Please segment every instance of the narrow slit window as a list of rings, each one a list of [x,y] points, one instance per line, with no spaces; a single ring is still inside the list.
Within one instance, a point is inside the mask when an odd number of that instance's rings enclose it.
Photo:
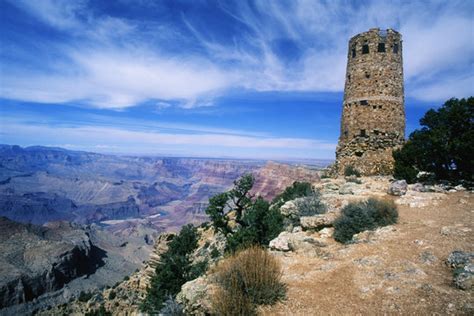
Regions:
[[[373,109],[377,109],[377,106],[375,105],[374,104]]]
[[[398,42],[397,44],[396,42],[393,46],[393,52],[394,54],[398,54],[399,48]]]
[[[365,75],[365,76],[368,80],[370,77],[370,73],[366,72]]]
[[[381,42],[383,43],[378,43],[378,52],[383,52],[387,51],[385,49],[385,43]]]
[[[352,49],[352,58],[355,58],[356,56],[356,49],[354,46]]]
[[[362,54],[368,54],[369,52],[369,46],[368,44],[364,44],[362,48]]]
[[[360,136],[362,137],[366,137],[366,130],[365,129],[361,129],[360,132]]]
[[[360,103],[360,105],[368,105],[368,101],[366,100],[361,100]]]

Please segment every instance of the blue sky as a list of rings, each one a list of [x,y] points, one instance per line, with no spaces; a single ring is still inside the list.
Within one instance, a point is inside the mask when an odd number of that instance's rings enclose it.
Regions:
[[[0,143],[25,145],[46,145],[108,153],[273,159],[308,158],[333,158],[338,136],[345,74],[347,42],[350,37],[373,27],[394,28],[402,33],[404,42],[404,65],[407,123],[407,133],[418,127],[418,121],[427,109],[439,106],[450,97],[466,97],[474,94],[474,42],[473,27],[474,1],[157,1],[135,0],[104,1],[0,0]]]

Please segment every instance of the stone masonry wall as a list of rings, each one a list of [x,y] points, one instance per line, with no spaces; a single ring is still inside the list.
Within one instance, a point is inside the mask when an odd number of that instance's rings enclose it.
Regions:
[[[347,67],[344,98],[339,142],[336,152],[336,168],[339,174],[343,173],[346,166],[352,165],[364,175],[383,174],[391,173],[393,166],[392,150],[403,144],[404,140],[405,121],[402,48],[401,35],[392,29],[382,30],[375,28],[355,36],[349,41]]]

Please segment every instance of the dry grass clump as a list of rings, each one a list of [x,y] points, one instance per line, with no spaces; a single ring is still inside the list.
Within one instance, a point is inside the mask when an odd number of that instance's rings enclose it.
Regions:
[[[281,281],[282,271],[279,261],[262,248],[255,246],[239,252],[221,262],[216,268],[214,272],[215,279],[220,288],[213,297],[212,303],[213,311],[216,315],[256,315],[256,305],[266,304],[272,304],[285,297],[286,289],[286,285]]]

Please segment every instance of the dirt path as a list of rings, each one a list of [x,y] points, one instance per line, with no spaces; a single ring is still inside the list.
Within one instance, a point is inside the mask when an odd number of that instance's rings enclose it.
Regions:
[[[335,314],[358,315],[405,314],[474,314],[474,304],[473,291],[464,291],[452,287],[452,273],[444,261],[453,250],[460,250],[474,252],[474,195],[466,192],[448,193],[445,199],[438,201],[438,205],[431,204],[420,208],[412,208],[408,206],[399,206],[399,222],[389,232],[372,242],[342,246],[333,241],[327,248],[328,258],[312,257],[304,253],[285,253],[279,255],[284,269],[284,280],[289,286],[286,301],[273,306],[260,309],[263,315],[326,315]]]

